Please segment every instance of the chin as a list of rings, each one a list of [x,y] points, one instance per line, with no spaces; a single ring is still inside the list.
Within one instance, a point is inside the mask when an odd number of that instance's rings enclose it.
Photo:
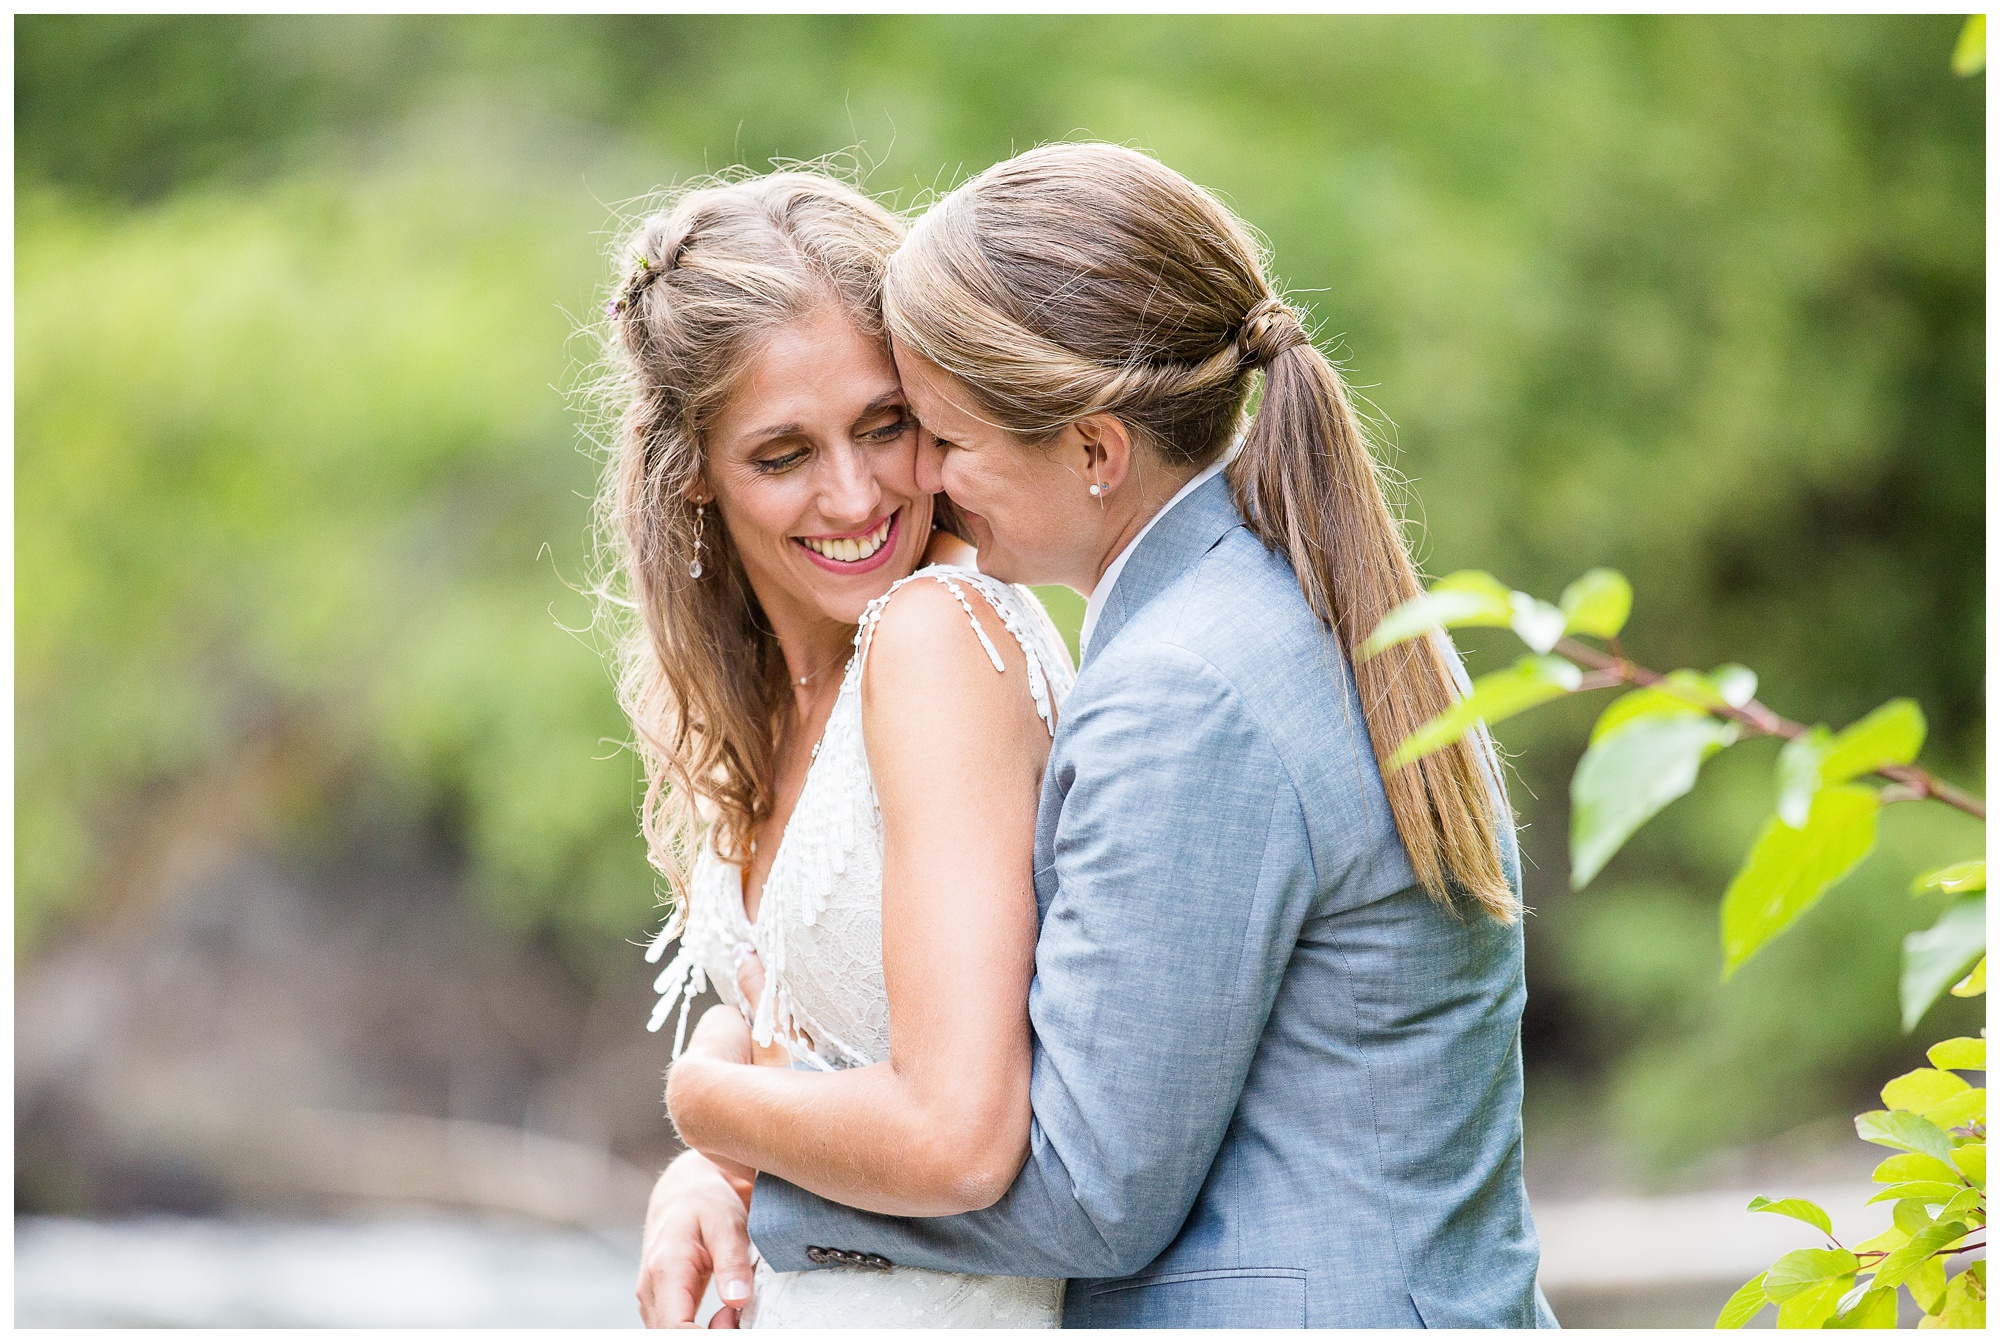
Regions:
[[[913,554],[906,556],[898,555],[869,575],[865,587],[851,584],[839,591],[826,593],[818,603],[823,613],[830,618],[846,624],[857,624],[869,603],[886,593],[893,584],[912,574],[920,566],[921,554]]]

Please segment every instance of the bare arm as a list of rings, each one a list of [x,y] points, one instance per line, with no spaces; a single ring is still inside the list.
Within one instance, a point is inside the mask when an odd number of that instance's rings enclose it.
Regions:
[[[957,599],[939,585],[922,581],[899,590],[875,631],[863,684],[863,729],[885,828],[882,948],[891,1024],[891,1061],[864,1068],[818,1073],[746,1066],[693,1046],[672,1071],[667,1100],[687,1143],[856,1208],[897,1215],[938,1216],[987,1207],[1007,1190],[1029,1147],[1031,1046],[1026,1005],[1037,930],[1032,878],[1033,827],[1049,738],[1030,697],[1022,655],[1000,620],[974,592],[967,599],[1007,667],[997,674]]]

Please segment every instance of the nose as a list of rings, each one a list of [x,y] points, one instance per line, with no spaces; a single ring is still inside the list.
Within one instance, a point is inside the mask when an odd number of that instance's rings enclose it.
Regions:
[[[824,458],[827,468],[821,480],[819,507],[828,522],[840,527],[859,527],[872,520],[882,499],[882,491],[873,471],[871,458],[855,445],[847,445],[830,453]]]
[[[915,466],[915,476],[918,487],[923,493],[936,494],[943,491],[941,470],[944,454],[936,438],[929,430],[919,428]]]

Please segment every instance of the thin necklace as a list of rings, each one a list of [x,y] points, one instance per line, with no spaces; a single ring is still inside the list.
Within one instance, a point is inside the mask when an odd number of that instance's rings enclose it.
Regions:
[[[834,659],[830,659],[806,675],[796,678],[794,684],[801,687],[805,686],[815,678],[831,668],[836,660],[843,660],[852,653],[851,645],[837,652]]]

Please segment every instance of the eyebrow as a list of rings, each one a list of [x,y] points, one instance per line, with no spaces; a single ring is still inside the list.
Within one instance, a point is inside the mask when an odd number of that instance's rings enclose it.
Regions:
[[[885,392],[870,401],[863,410],[861,418],[874,414],[896,402],[906,400],[902,388],[898,387]]]
[[[803,426],[795,422],[761,428],[747,436],[749,442],[760,445],[776,439],[805,434]],[[879,395],[866,405],[857,419],[873,415],[892,404],[906,399],[901,388],[897,387]]]

